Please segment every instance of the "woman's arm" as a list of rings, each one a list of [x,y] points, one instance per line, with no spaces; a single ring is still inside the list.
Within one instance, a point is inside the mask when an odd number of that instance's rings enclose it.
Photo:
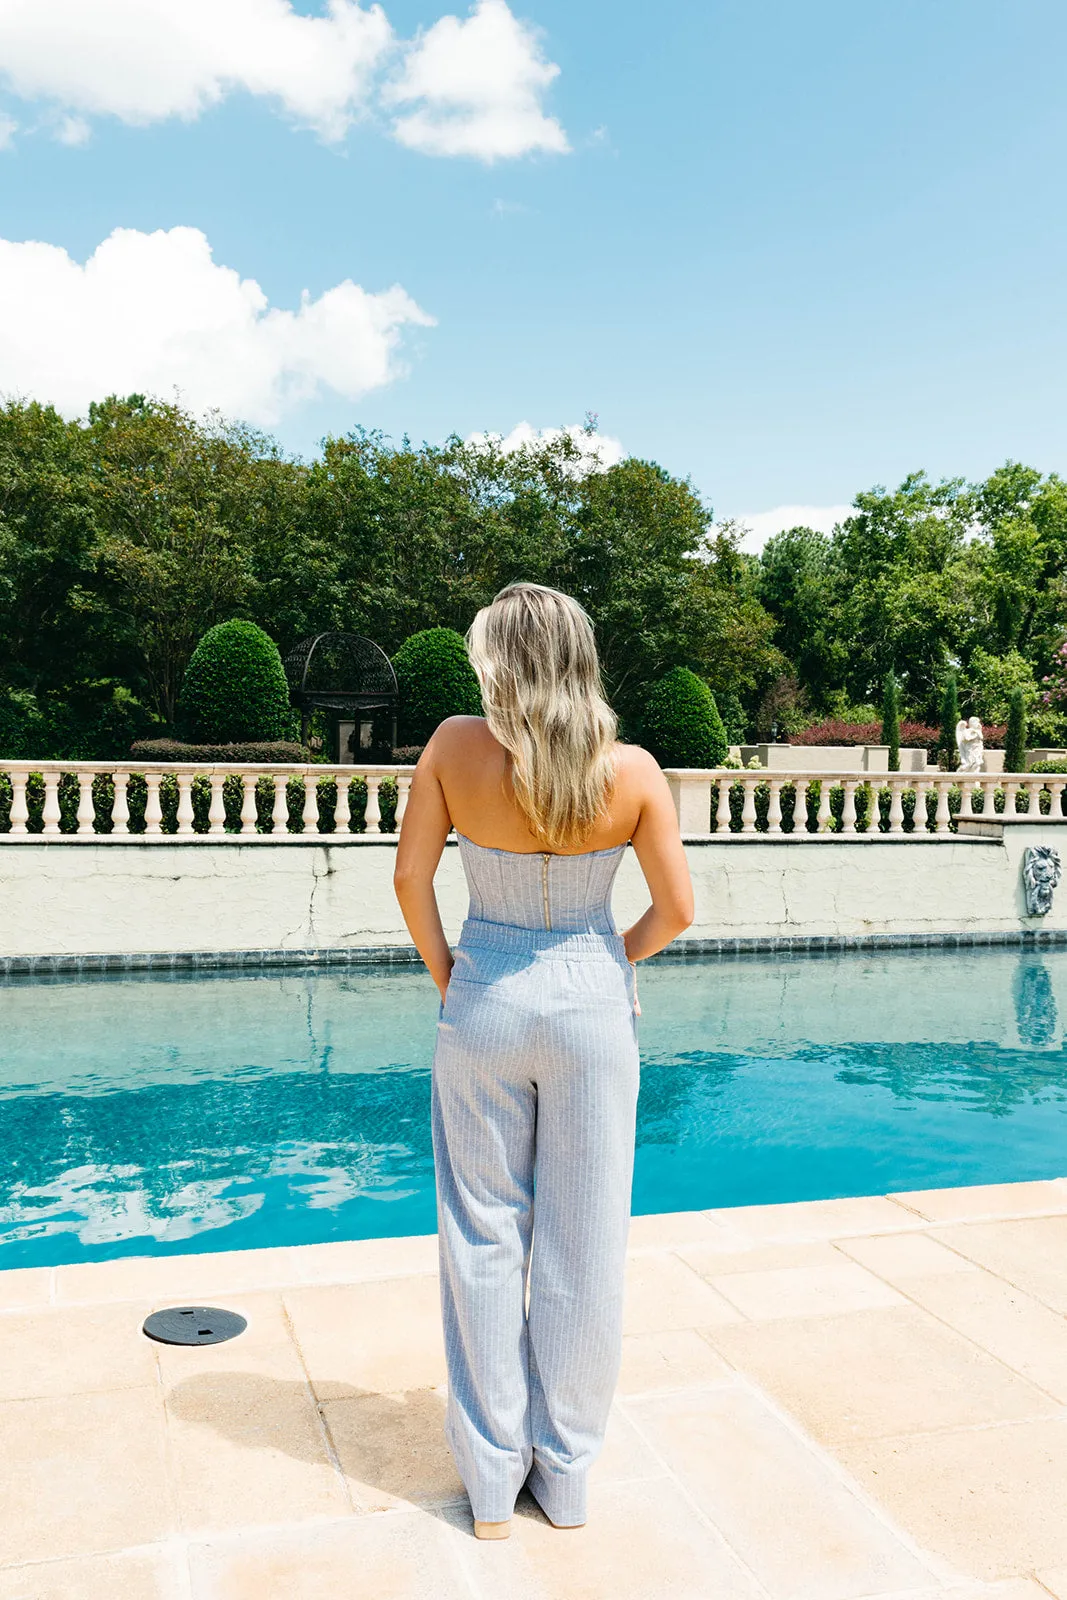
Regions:
[[[694,913],[693,889],[674,805],[666,779],[654,759],[644,751],[630,750],[630,760],[640,759],[643,796],[638,823],[632,835],[632,843],[652,898],[652,905],[623,935],[628,960],[635,962],[657,953],[692,924]]]
[[[428,743],[416,768],[400,832],[394,876],[394,888],[407,928],[443,999],[454,962],[443,929],[433,884],[434,877],[452,823],[436,769],[437,739],[435,735]]]

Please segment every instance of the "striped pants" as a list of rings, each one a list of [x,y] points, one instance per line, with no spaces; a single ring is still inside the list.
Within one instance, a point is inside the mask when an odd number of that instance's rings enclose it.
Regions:
[[[525,1482],[552,1522],[571,1526],[585,1521],[587,1472],[600,1448],[618,1372],[625,1250],[628,1230],[639,1068],[632,974],[617,934],[548,932],[467,920],[440,1019],[433,1066],[432,1116],[438,1204],[442,1306],[449,1381],[446,1435],[477,1520],[506,1521]]]

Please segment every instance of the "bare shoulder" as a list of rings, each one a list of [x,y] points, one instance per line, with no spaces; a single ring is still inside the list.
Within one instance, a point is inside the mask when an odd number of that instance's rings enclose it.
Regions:
[[[491,748],[498,748],[484,718],[464,715],[458,715],[446,719],[437,727],[426,747],[427,754],[435,766],[448,765],[484,754]]]
[[[632,786],[636,790],[645,790],[664,781],[662,770],[653,756],[640,745],[617,743],[615,747],[616,769],[619,781],[628,787]]]

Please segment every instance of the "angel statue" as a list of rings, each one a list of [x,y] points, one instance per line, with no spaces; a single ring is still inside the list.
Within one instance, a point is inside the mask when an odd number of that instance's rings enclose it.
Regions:
[[[967,773],[982,773],[984,758],[984,748],[982,724],[975,715],[968,719],[961,719],[956,726],[955,734],[959,757],[959,771]]]

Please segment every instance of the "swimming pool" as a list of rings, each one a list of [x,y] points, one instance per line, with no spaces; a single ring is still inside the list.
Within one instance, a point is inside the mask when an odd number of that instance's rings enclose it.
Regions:
[[[437,993],[417,968],[351,968],[340,974],[304,971],[12,981],[0,988],[0,1267],[430,1232],[435,1226],[428,1104]],[[648,965],[641,973],[643,1063],[633,1204],[638,1213],[1048,1177],[1067,1174],[1067,952],[1030,953],[999,949],[725,959]]]

